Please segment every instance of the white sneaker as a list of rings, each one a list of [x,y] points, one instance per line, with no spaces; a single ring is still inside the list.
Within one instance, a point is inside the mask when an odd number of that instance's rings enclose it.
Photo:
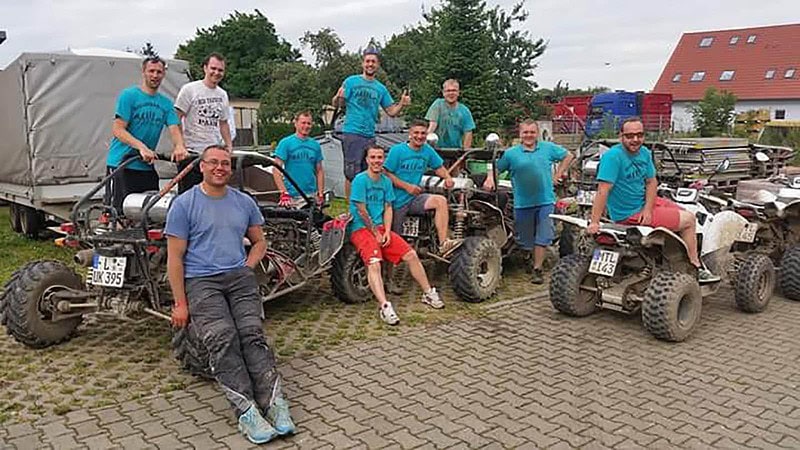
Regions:
[[[397,325],[399,322],[399,318],[396,313],[391,303],[387,301],[379,311],[379,315],[382,320],[389,325]]]
[[[431,288],[430,292],[426,293],[423,293],[421,301],[425,304],[430,306],[435,309],[440,309],[444,308],[444,304],[435,288]]]

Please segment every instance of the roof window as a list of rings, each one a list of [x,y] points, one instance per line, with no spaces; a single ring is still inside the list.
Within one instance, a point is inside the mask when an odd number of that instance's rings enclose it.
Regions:
[[[752,44],[756,42],[756,35],[749,35],[746,42],[749,44]]]
[[[790,78],[794,78],[796,71],[796,69],[794,68],[790,68],[786,70],[783,77],[788,79]]]
[[[703,71],[698,71],[693,73],[690,79],[690,81],[695,82],[701,81],[703,80],[705,76],[705,72]]]
[[[776,70],[774,69],[768,69],[765,73],[764,78],[767,79],[774,79],[776,72]]]
[[[714,38],[712,37],[705,37],[700,41],[699,46],[702,47],[709,47],[712,45]]]
[[[735,74],[735,71],[731,70],[727,70],[722,72],[719,78],[720,81],[728,81],[732,80]]]
[[[677,73],[673,76],[672,81],[673,82],[679,82],[681,78],[682,74],[681,73]]]
[[[732,36],[729,41],[729,45],[736,45],[738,42],[740,38],[740,36],[736,35],[737,36]]]

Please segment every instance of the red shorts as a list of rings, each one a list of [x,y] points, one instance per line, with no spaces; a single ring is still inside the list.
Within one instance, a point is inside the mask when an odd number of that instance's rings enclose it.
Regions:
[[[412,250],[411,246],[399,235],[394,232],[390,232],[390,240],[387,246],[381,247],[373,233],[368,228],[362,228],[351,234],[350,240],[359,252],[362,259],[366,265],[384,260],[397,265],[408,252]],[[378,232],[382,234],[385,230],[383,226],[377,227]]]
[[[673,231],[678,231],[680,228],[680,213],[682,209],[679,205],[669,200],[657,196],[652,215],[652,222],[649,224],[641,224],[653,227],[663,227]],[[633,215],[619,223],[627,225],[638,225],[641,212]]]

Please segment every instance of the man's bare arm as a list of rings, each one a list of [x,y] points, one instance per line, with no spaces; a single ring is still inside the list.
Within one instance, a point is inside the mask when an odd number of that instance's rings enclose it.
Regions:
[[[282,193],[287,192],[287,190],[283,178],[283,173],[279,170],[273,168],[272,173],[274,181],[278,190]],[[275,162],[281,167],[284,167],[284,163],[283,160],[277,157],[274,157]]]
[[[229,151],[232,150],[232,142],[229,122],[226,120],[220,120],[219,125],[220,133],[223,139],[224,145]]]
[[[473,133],[472,131],[468,131],[463,135],[462,142],[462,149],[467,150],[471,148],[472,148],[473,138]]]
[[[356,204],[358,213],[367,228],[374,234],[377,231],[366,208],[366,203],[359,202],[355,202]]]
[[[593,202],[591,216],[591,223],[598,224],[606,208],[608,195],[613,186],[611,183],[603,182],[598,182],[598,190]]]
[[[188,243],[186,240],[171,236],[167,236],[167,274],[174,300],[176,305],[187,305],[187,300],[184,281],[184,257]]]
[[[253,225],[248,228],[247,233],[247,237],[251,243],[251,248],[248,254],[245,264],[253,270],[263,258],[266,253],[267,247],[267,243],[264,237],[263,231],[260,225]]]

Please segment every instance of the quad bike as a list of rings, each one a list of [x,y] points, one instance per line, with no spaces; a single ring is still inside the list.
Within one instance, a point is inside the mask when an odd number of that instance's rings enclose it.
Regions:
[[[503,256],[508,254],[514,247],[513,216],[506,215],[506,205],[510,203],[509,196],[501,192],[488,192],[479,188],[482,179],[470,175],[469,170],[463,169],[454,179],[454,187],[449,190],[445,189],[443,179],[437,176],[424,175],[421,184],[424,193],[443,194],[448,198],[450,223],[450,238],[463,239],[463,244],[447,258],[438,255],[438,242],[432,212],[420,216],[410,215],[405,218],[400,234],[415,250],[423,261],[427,260],[447,264],[450,283],[458,297],[467,302],[482,302],[495,294],[501,280]],[[331,282],[335,295],[341,300],[348,303],[361,303],[373,298],[368,283],[366,269],[354,246],[348,243],[335,258],[331,275]],[[489,161],[496,157],[496,151],[481,149],[472,149],[463,153],[450,168],[466,167],[465,162],[470,159]]]
[[[769,260],[780,268],[780,288],[784,296],[792,300],[800,300],[800,177],[790,179],[784,175],[769,177],[767,181],[776,186],[774,190],[759,190],[751,201],[742,201],[728,198],[728,207],[749,220],[748,229],[737,237],[733,250],[736,258],[730,270],[735,273],[747,273],[752,269],[746,263],[750,255],[759,255]]]
[[[139,157],[127,160],[101,181],[73,207],[70,223],[61,225],[67,235],[62,242],[76,249],[75,262],[87,268],[85,278],[62,262],[49,260],[32,261],[16,271],[5,285],[0,302],[1,321],[16,340],[30,347],[42,348],[69,340],[86,315],[113,315],[121,320],[136,321],[152,316],[169,322],[173,300],[166,276],[166,240],[163,229],[168,209],[175,195],[172,189],[197,161],[183,170],[160,191],[128,195],[123,202],[124,218],[112,206],[91,203],[90,199],[107,184],[110,178]],[[264,227],[268,235],[286,219],[293,220],[295,232],[291,245],[284,239],[280,244],[291,248],[287,253],[271,248],[255,270],[263,300],[267,301],[297,290],[329,269],[344,240],[345,220],[325,220],[314,200],[306,199],[311,207],[304,210],[286,210],[265,202],[258,202],[266,221]],[[209,375],[207,355],[190,324],[174,336],[173,345],[176,355],[186,368],[195,373]],[[271,165],[282,172],[286,180],[297,187],[295,181],[268,157],[258,153],[233,151],[236,172],[251,165]],[[278,242],[279,237],[273,236],[271,241]]]
[[[656,338],[669,341],[682,341],[688,338],[699,322],[702,306],[702,299],[715,293],[721,285],[721,279],[700,283],[697,279],[697,270],[690,260],[686,245],[680,237],[669,229],[601,223],[600,231],[595,237],[595,247],[591,255],[573,254],[560,260],[554,271],[550,287],[550,299],[556,310],[571,316],[587,316],[601,308],[610,309],[629,314],[641,312],[644,327]],[[695,189],[679,190],[672,197],[680,202],[682,207],[695,213],[700,247],[700,258],[704,265],[714,273],[723,274],[732,256],[730,249],[736,238],[747,225],[747,220],[732,211],[722,211],[713,215],[695,198],[698,193]],[[771,296],[774,283],[774,271],[771,264],[763,264],[764,259],[755,255],[752,265],[756,274],[741,274],[742,279],[736,282],[736,306],[747,312],[759,312],[765,308]],[[588,226],[588,220],[569,216],[553,215],[554,219],[566,222],[585,230]],[[715,173],[726,168],[723,161]],[[752,284],[747,276],[758,281]]]

